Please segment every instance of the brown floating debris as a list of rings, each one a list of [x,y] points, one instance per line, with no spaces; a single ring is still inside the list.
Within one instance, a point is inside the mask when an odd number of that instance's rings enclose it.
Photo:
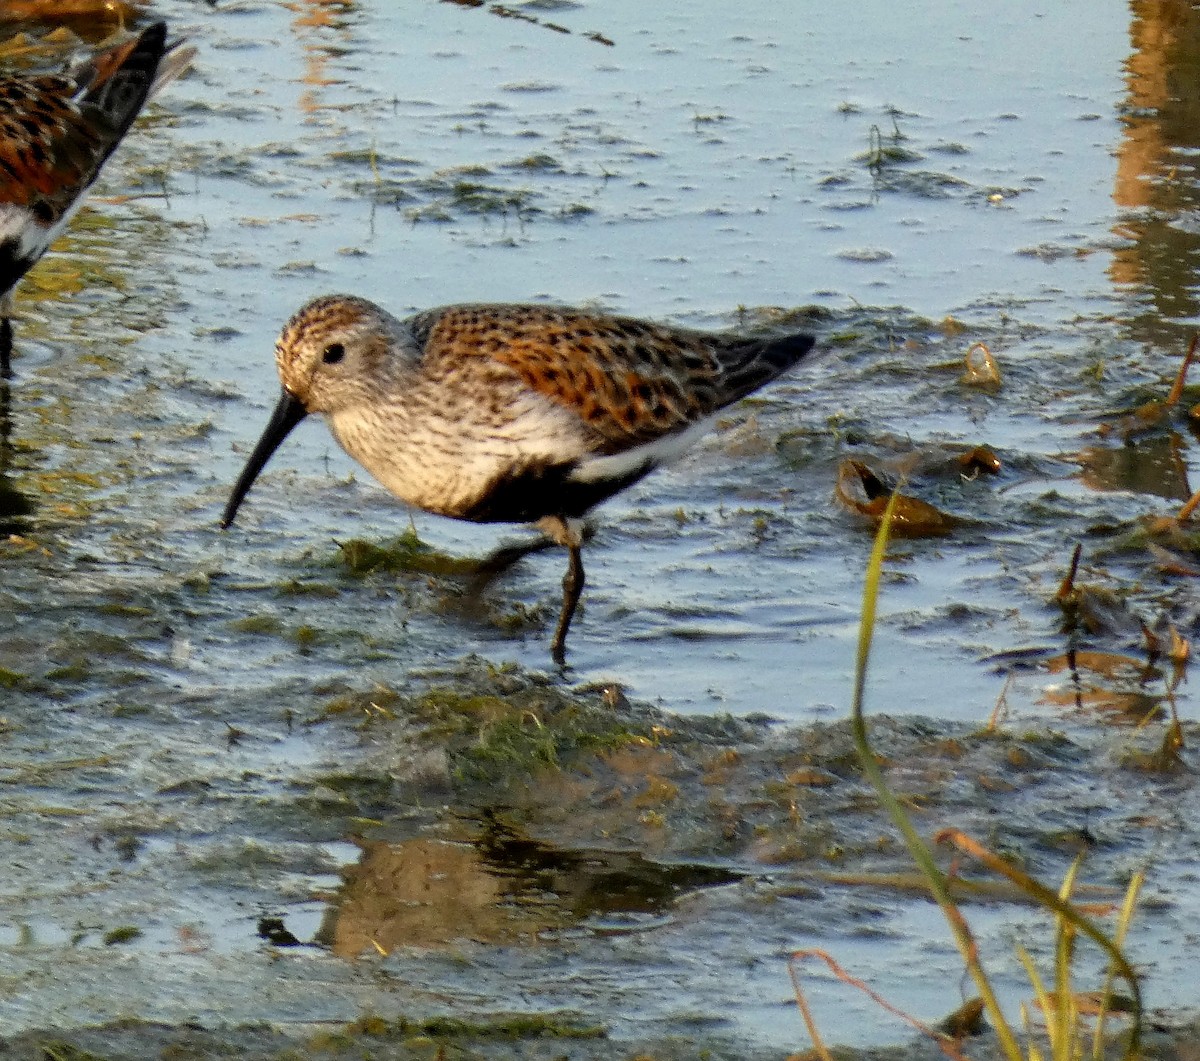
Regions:
[[[988,446],[977,446],[966,453],[959,456],[958,461],[964,476],[974,479],[981,471],[990,474],[998,474],[1002,466],[999,458]]]
[[[1144,675],[1147,670],[1146,661],[1130,655],[1094,650],[1078,649],[1045,660],[1043,666],[1050,673],[1081,670],[1091,671],[1109,678],[1137,676]]]
[[[146,3],[132,3],[121,0],[5,0],[0,6],[0,23],[29,22],[43,21],[58,24],[68,21],[80,24],[81,31],[88,23],[100,23],[103,29],[110,30],[117,25],[132,21],[144,13]]]
[[[1077,623],[1092,635],[1140,636],[1145,624],[1132,613],[1122,598],[1115,592],[1107,588],[1076,582],[1082,547],[1078,542],[1074,549],[1068,572],[1053,599],[1062,608],[1069,627]]]
[[[957,475],[967,479],[976,479],[981,473],[998,474],[1002,467],[1002,461],[991,448],[985,445],[978,445],[968,450],[937,444],[930,444],[885,460],[888,470],[906,479],[924,476]]]
[[[864,463],[851,457],[840,462],[834,494],[843,505],[876,524],[883,518],[893,489]],[[949,534],[962,521],[919,499],[899,494],[892,512],[891,534],[902,537],[927,537]]]
[[[561,34],[572,34],[574,31],[567,27],[536,16],[518,7],[485,0],[441,0],[466,8],[486,8],[488,12],[498,17],[525,22]],[[610,47],[614,46],[614,40],[597,31],[580,32],[579,35],[594,42]]]
[[[959,381],[963,384],[973,386],[1000,386],[1001,377],[997,363],[989,348],[985,343],[977,342],[969,348],[964,359],[965,370]]]
[[[1148,550],[1159,568],[1164,574],[1190,577],[1200,577],[1200,565],[1173,551],[1150,541],[1147,546]]]
[[[984,1001],[979,998],[972,998],[964,1003],[945,1018],[937,1025],[937,1029],[957,1040],[982,1034],[988,1029],[984,1017]]]
[[[1193,336],[1170,391],[1164,400],[1147,402],[1112,423],[1101,425],[1098,432],[1103,436],[1115,434],[1126,440],[1138,434],[1155,429],[1165,420],[1171,411],[1180,402],[1189,368],[1195,356],[1200,339],[1200,334]]]

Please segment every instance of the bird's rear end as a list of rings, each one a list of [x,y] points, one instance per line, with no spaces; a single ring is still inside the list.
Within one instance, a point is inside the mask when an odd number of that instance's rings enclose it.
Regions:
[[[719,407],[723,407],[753,392],[776,378],[794,366],[811,351],[815,343],[815,337],[803,332],[773,337],[755,338],[727,337],[713,344],[713,353],[720,365],[722,373],[721,401]]]

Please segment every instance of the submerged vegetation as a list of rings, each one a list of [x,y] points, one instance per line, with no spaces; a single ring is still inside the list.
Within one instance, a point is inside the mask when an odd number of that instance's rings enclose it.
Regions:
[[[1095,1061],[1107,1058],[1106,1018],[1115,1013],[1131,1017],[1131,1026],[1120,1047],[1126,1060],[1140,1057],[1143,1011],[1140,979],[1122,949],[1144,878],[1140,870],[1133,874],[1111,935],[1102,929],[1082,905],[1071,902],[1083,855],[1076,856],[1057,894],[1014,865],[1009,852],[1003,858],[957,829],[944,829],[934,841],[952,847],[1008,880],[1040,907],[1054,914],[1054,963],[1049,988],[1027,946],[1017,944],[1018,955],[1031,984],[1043,1025],[1035,1031],[1030,1013],[1021,1006],[1028,1046],[1022,1046],[1019,1032],[1001,1004],[975,938],[950,887],[959,870],[944,871],[931,848],[915,827],[913,816],[896,797],[871,746],[863,705],[887,543],[902,497],[894,492],[881,517],[866,571],[851,717],[854,742],[865,774],[900,833],[935,902],[939,905],[980,998],[969,1004],[971,1019],[964,1021],[959,1010],[938,1030],[906,1017],[952,1058],[959,1058],[958,1040],[983,1031],[978,1017],[986,1013],[1006,1061],[1038,1061],[1046,1055],[1057,1061],[1077,1061],[1090,1048]],[[1109,965],[1103,988],[1096,994],[1079,995],[1072,986],[1078,937],[1086,937],[1106,954]],[[795,964],[798,958],[819,955],[829,962],[840,979],[864,986],[848,977],[827,955],[811,950],[794,956],[791,970],[798,1001],[817,1052],[826,1061],[833,1061],[811,1016]],[[1110,990],[1118,976],[1130,993],[1118,999]],[[1093,1028],[1085,1026],[1084,1012],[1096,1017]],[[871,996],[892,1011],[876,993]],[[1045,1046],[1038,1043],[1044,1030]]]

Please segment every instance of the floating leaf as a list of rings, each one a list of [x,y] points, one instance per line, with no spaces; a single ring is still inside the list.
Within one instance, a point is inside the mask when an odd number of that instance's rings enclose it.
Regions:
[[[1200,565],[1173,551],[1151,542],[1147,547],[1151,555],[1155,560],[1160,570],[1167,574],[1191,577],[1200,577]]]
[[[1092,490],[1143,493],[1173,499],[1185,499],[1189,494],[1188,467],[1181,438],[1174,430],[1135,442],[1129,441],[1120,446],[1106,445],[1087,447],[1072,459],[1080,465],[1082,482]]]
[[[1064,686],[1056,686],[1044,691],[1041,698],[1042,703],[1103,714],[1111,717],[1115,721],[1125,721],[1137,724],[1166,717],[1161,704],[1161,697],[1139,690],[1115,690],[1096,685],[1073,684]]]
[[[966,385],[998,387],[1002,381],[997,363],[989,348],[985,343],[977,342],[969,348],[964,359],[965,370],[959,381]]]
[[[1153,672],[1144,660],[1125,654],[1091,650],[1076,650],[1047,659],[1043,664],[1044,668],[1051,673],[1085,670],[1094,672],[1109,678],[1132,677],[1144,678]]]
[[[1098,430],[1102,436],[1113,434],[1127,440],[1139,434],[1154,430],[1166,420],[1181,398],[1188,370],[1195,356],[1200,339],[1200,335],[1195,335],[1192,339],[1170,391],[1164,400],[1147,402],[1112,423],[1102,425]]]
[[[988,446],[980,445],[966,451],[941,445],[931,445],[920,448],[887,461],[889,469],[905,478],[933,475],[955,475],[970,479],[977,478],[981,473],[996,474],[1002,469],[1001,459]]]
[[[835,495],[842,504],[876,524],[883,518],[893,489],[861,461],[850,458],[841,462],[835,487]],[[891,519],[891,532],[894,536],[909,537],[924,537],[948,534],[962,521],[919,499],[901,494],[897,496]]]
[[[1126,637],[1141,633],[1145,626],[1132,612],[1118,594],[1105,587],[1077,583],[1076,579],[1081,555],[1081,544],[1076,544],[1069,569],[1054,598],[1063,611],[1069,628],[1077,624],[1093,635],[1114,635]]]

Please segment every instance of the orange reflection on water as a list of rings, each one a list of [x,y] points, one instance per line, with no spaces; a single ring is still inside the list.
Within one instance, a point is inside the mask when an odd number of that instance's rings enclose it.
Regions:
[[[291,25],[301,40],[305,59],[303,76],[299,80],[311,88],[301,93],[298,104],[303,113],[312,114],[324,108],[318,89],[338,83],[338,79],[327,77],[326,70],[329,54],[327,41],[321,31],[344,28],[355,7],[355,0],[293,0],[285,6],[297,14]]]
[[[1123,219],[1113,232],[1131,244],[1115,250],[1109,272],[1115,284],[1145,289],[1159,315],[1172,318],[1195,316],[1200,310],[1194,283],[1200,263],[1200,227],[1173,223],[1180,215],[1200,208],[1200,174],[1191,157],[1200,147],[1200,13],[1184,0],[1131,0],[1131,53],[1125,64],[1127,89],[1123,138],[1118,148],[1113,197],[1118,207],[1145,212]]]
[[[512,883],[492,870],[474,846],[432,839],[415,839],[403,843],[363,842],[361,863],[346,871],[346,882],[337,904],[329,910],[319,936],[339,956],[350,958],[374,951],[386,954],[401,946],[436,947],[467,939],[493,943],[534,942],[541,931],[568,925],[569,919],[555,903],[515,902]]]

